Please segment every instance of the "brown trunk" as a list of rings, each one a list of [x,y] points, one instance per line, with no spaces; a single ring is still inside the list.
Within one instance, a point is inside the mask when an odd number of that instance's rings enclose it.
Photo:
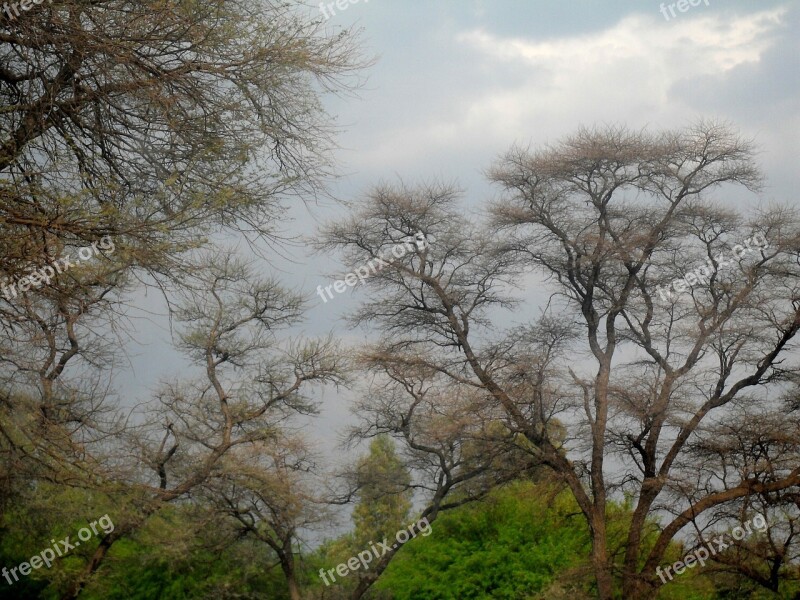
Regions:
[[[630,575],[626,574],[623,583],[623,593],[622,598],[625,600],[650,600],[655,597],[659,586],[648,581],[640,574],[634,574]]]
[[[592,553],[592,560],[597,584],[598,596],[599,600],[613,600],[613,593],[614,589],[611,571],[608,561],[608,556],[606,540],[606,531],[604,517],[596,518],[593,528]]]
[[[301,600],[300,590],[296,578],[294,561],[294,557],[291,552],[291,548],[288,544],[284,547],[284,551],[277,552],[287,584],[291,600]]]
[[[79,577],[67,590],[61,597],[61,600],[73,600],[77,599],[86,583],[102,563],[111,547],[116,540],[122,537],[123,533],[114,531],[103,538],[94,553],[89,563],[88,563]]]
[[[610,357],[613,351],[612,343],[609,342],[605,356],[598,355],[600,366],[596,379],[595,402],[595,419],[592,425],[593,447],[592,451],[591,478],[593,501],[592,536],[592,558],[598,589],[598,599],[603,600],[613,600],[614,586],[608,556],[606,522],[606,491],[604,473],[605,436],[608,412],[608,386],[610,374]]]
[[[291,600],[301,600],[301,597],[299,589],[294,573],[292,573],[286,576]]]
[[[369,589],[374,582],[374,579],[361,578],[353,591],[351,595],[351,600],[360,600]]]

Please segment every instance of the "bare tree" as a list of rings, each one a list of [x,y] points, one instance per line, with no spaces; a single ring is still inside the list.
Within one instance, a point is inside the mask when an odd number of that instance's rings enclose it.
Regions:
[[[185,325],[180,334],[179,346],[204,376],[166,383],[158,395],[153,417],[129,431],[126,443],[119,445],[116,462],[123,467],[106,485],[133,494],[138,507],[133,518],[104,537],[82,575],[63,598],[76,598],[90,576],[97,570],[114,542],[135,530],[164,504],[187,497],[194,491],[200,491],[212,481],[229,476],[237,456],[263,452],[262,460],[291,458],[275,449],[286,438],[281,432],[293,414],[312,414],[316,408],[304,394],[308,384],[342,383],[343,359],[331,341],[281,341],[277,333],[297,323],[302,314],[302,299],[273,281],[259,278],[248,265],[230,256],[211,258],[199,273],[195,290],[186,290],[183,304],[176,309],[176,318]],[[271,501],[277,503],[290,492],[281,489],[287,466],[278,462],[259,484],[264,485],[270,477],[276,484]],[[266,494],[263,487],[251,490]]]
[[[118,293],[123,289],[120,262],[99,258],[73,268],[35,294],[20,294],[17,298],[7,299],[5,336],[0,339],[0,384],[3,390],[0,405],[0,454],[16,478],[24,480],[42,479],[72,486],[89,486],[102,477],[105,467],[100,459],[108,440],[120,434],[124,427],[115,408],[110,376],[118,354],[112,336],[123,319],[118,310]]]
[[[113,387],[114,350],[133,329],[124,318],[126,294],[137,281],[174,293],[173,285],[209,292],[194,276],[204,265],[199,250],[222,232],[275,242],[277,223],[288,200],[313,198],[329,169],[332,127],[319,102],[320,93],[348,91],[357,81],[349,79],[362,66],[352,30],[330,36],[304,7],[270,1],[218,1],[207,3],[66,0],[38,5],[18,19],[0,13],[0,277],[15,290],[0,297],[0,453],[3,479],[39,477],[69,485],[92,486],[119,498],[135,498],[130,523],[121,523],[108,535],[67,596],[75,597],[116,539],[128,534],[163,503],[184,497],[213,472],[220,459],[233,447],[261,439],[256,430],[279,413],[311,409],[299,390],[306,381],[328,379],[329,342],[287,344],[262,333],[275,346],[225,346],[236,329],[220,333],[210,359],[189,339],[183,343],[203,364],[206,381],[166,387],[159,422],[141,422],[147,416],[137,411],[127,422],[118,421]],[[265,312],[241,316],[250,326],[277,327],[299,316],[300,303],[272,282],[250,295],[251,308]],[[117,251],[94,264],[56,273],[32,286],[21,278],[105,237],[114,240]],[[246,385],[234,379],[223,383],[220,373],[255,353],[269,356]],[[231,401],[233,392],[263,398],[264,406],[244,409],[248,400]]]
[[[432,524],[440,513],[480,499],[497,486],[513,479],[535,477],[539,472],[537,465],[520,445],[520,441],[504,424],[504,416],[498,412],[494,402],[483,391],[470,386],[454,386],[451,380],[424,365],[417,356],[382,352],[364,354],[360,360],[378,377],[354,409],[363,423],[351,432],[351,441],[388,434],[398,441],[401,458],[413,477],[409,482],[393,481],[395,493],[408,489],[413,490],[422,503],[421,518]],[[366,571],[360,574],[351,596],[353,600],[362,598],[404,545],[398,540]]]
[[[0,17],[0,218],[4,272],[14,276],[41,258],[54,240],[91,242],[106,234],[126,240],[130,252],[138,248],[138,264],[169,277],[185,265],[175,255],[200,244],[203,236],[223,227],[271,237],[287,194],[313,192],[328,169],[331,130],[316,97],[319,90],[348,90],[348,78],[360,64],[350,31],[331,37],[299,7],[277,1],[217,1],[189,6],[179,2],[108,0],[89,2],[69,0],[38,6],[17,20]]]
[[[759,492],[713,508],[691,523],[696,532],[695,545],[707,547],[709,540],[725,535],[728,548],[710,555],[710,559],[716,566],[711,570],[717,589],[724,590],[732,584],[758,586],[777,594],[789,583],[800,579],[800,496],[795,489]],[[798,454],[800,433],[797,417],[786,411],[785,406],[777,403],[763,412],[764,401],[758,404],[739,401],[733,411],[718,422],[704,428],[705,437],[690,445],[687,454],[700,465],[695,479],[689,481],[684,490],[690,493],[701,486],[708,491],[724,489],[744,479],[756,479],[766,482],[773,478],[775,472],[790,469],[800,461]],[[739,539],[730,535],[732,529],[744,526],[751,532]],[[759,519],[765,523],[759,527],[752,526],[753,521]]]
[[[324,247],[344,249],[347,263],[354,266],[378,255],[384,246],[420,229],[428,236],[430,248],[367,282],[373,292],[356,319],[376,324],[390,353],[413,349],[425,365],[456,382],[485,390],[503,411],[511,431],[528,439],[530,452],[559,475],[571,489],[586,520],[593,541],[592,560],[599,598],[612,599],[619,580],[624,598],[650,598],[660,584],[654,573],[675,535],[704,512],[755,494],[794,490],[800,485],[800,465],[783,463],[761,477],[743,476],[722,486],[710,480],[689,494],[681,487],[695,478],[698,465],[689,456],[693,442],[708,433],[702,426],[734,409],[733,400],[746,399],[771,410],[765,396],[781,392],[796,369],[789,352],[800,325],[797,278],[797,222],[793,212],[780,208],[755,211],[749,219],[715,203],[709,195],[725,185],[757,190],[760,183],[752,146],[723,125],[702,122],[685,130],[655,134],[614,127],[581,131],[557,145],[534,152],[513,148],[489,173],[506,194],[492,205],[489,224],[479,227],[457,204],[458,190],[441,184],[414,189],[386,186],[374,190],[353,217],[325,229]],[[544,274],[554,292],[544,319],[504,336],[494,324],[504,308],[515,308],[512,285],[522,285],[528,272]],[[622,564],[613,563],[607,536],[607,505],[611,494],[631,493],[636,499]],[[670,508],[673,512],[652,545],[645,545],[644,528]],[[565,454],[547,425],[557,414],[565,429]],[[548,340],[560,340],[561,353],[547,353]],[[528,378],[528,386],[514,387],[521,373]],[[579,337],[565,334],[578,327]]]
[[[268,444],[261,442],[250,447],[236,450],[227,455],[222,465],[222,472],[210,479],[204,486],[203,495],[219,514],[235,521],[233,527],[242,535],[249,536],[265,544],[273,551],[287,582],[290,599],[301,600],[297,561],[303,533],[316,529],[332,520],[325,496],[318,491],[325,489],[320,477],[314,477],[315,463],[304,442],[295,435],[287,438],[277,431]]]
[[[110,276],[113,269],[130,280],[138,266],[158,277],[176,280],[193,271],[190,251],[207,243],[208,236],[223,227],[271,237],[284,200],[293,193],[314,191],[327,170],[331,131],[317,100],[317,92],[349,89],[348,78],[360,64],[351,31],[329,38],[303,11],[280,2],[217,2],[188,6],[180,2],[68,1],[38,5],[17,18],[4,10],[0,15],[0,245],[2,286],[0,322],[4,335],[2,358],[19,386],[19,374],[41,372],[39,392],[3,390],[3,398],[11,413],[23,412],[14,399],[36,398],[89,348],[81,334],[110,321],[110,309],[98,318],[94,297],[121,302],[121,295],[111,289],[126,278]],[[58,272],[32,286],[23,279],[32,269],[41,269],[108,235],[117,244],[113,267],[98,281]],[[44,357],[34,366],[29,360],[32,349],[22,338],[38,343]],[[64,323],[56,345],[53,326],[59,317]]]
[[[35,410],[52,402],[53,386],[64,385],[65,372],[93,353],[92,364],[110,375],[112,360],[101,361],[100,331],[121,341],[132,328],[122,318],[126,297],[120,283],[140,281],[163,284],[181,282],[195,271],[194,251],[222,228],[273,239],[282,204],[295,193],[314,192],[327,171],[331,129],[317,99],[319,91],[344,91],[358,63],[352,31],[330,38],[308,14],[279,2],[218,2],[189,6],[179,2],[67,1],[38,6],[16,18],[4,11],[0,16],[0,213],[0,326],[4,333],[0,357],[7,372],[2,396],[10,414],[22,415],[22,398],[28,398]],[[90,275],[78,276],[78,268],[54,269],[52,265],[103,238],[112,239],[118,250]],[[60,414],[84,411],[81,396],[59,391]],[[31,283],[30,273],[50,270],[48,275]],[[95,390],[100,397],[109,393],[98,382]],[[20,391],[22,373],[28,387]],[[71,396],[76,406],[65,406]]]

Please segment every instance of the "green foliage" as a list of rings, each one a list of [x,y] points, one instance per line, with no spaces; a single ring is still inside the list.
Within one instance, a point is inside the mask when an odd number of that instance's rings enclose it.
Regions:
[[[455,600],[484,598],[503,599],[534,598],[563,577],[588,582],[583,569],[590,554],[590,542],[586,526],[569,494],[542,484],[516,483],[494,493],[485,501],[443,514],[432,525],[433,533],[426,538],[413,540],[399,553],[377,585],[377,589],[390,590],[396,600],[424,598],[431,600]]]
[[[280,569],[274,567],[275,561],[260,548],[250,543],[240,542],[221,552],[197,548],[179,560],[165,558],[159,548],[129,540],[122,540],[113,549],[111,559],[114,565],[103,573],[80,597],[89,600],[184,600],[230,598],[260,600],[288,600],[285,581]]]
[[[503,599],[508,600],[587,600],[595,597],[587,526],[569,492],[549,483],[516,482],[494,491],[487,499],[443,513],[433,522],[431,535],[413,539],[401,549],[377,583],[370,597],[397,600]],[[176,505],[163,508],[132,536],[121,539],[112,547],[107,560],[80,596],[87,600],[217,600],[289,600],[285,580],[274,556],[264,545],[237,538],[224,522],[207,520],[210,514],[193,505]],[[108,513],[116,524],[122,522],[124,509],[98,494],[41,484],[27,491],[23,502],[7,509],[0,522],[0,566],[14,567],[47,547],[51,538],[73,537],[87,522]],[[714,571],[711,563],[703,569],[689,569],[659,591],[658,600],[790,600],[798,591],[786,584],[777,596],[737,575]],[[355,575],[340,579],[332,587],[325,587],[318,575],[320,568],[329,569],[369,546],[360,544],[352,531],[298,558],[299,580],[306,598],[344,599],[358,580]],[[39,598],[57,600],[83,568],[99,542],[95,536],[47,569],[36,570],[10,587],[0,578],[0,600]],[[613,556],[621,556],[631,516],[631,503],[627,501],[608,505],[609,538]],[[367,470],[371,460],[382,475],[402,470],[388,439],[379,441],[359,466]],[[404,504],[397,502],[379,514],[396,516],[400,524],[390,526],[390,536],[413,520],[399,513]],[[681,559],[687,550],[674,543],[663,560],[664,565]],[[649,549],[658,533],[655,523],[650,525],[643,546]]]
[[[115,522],[114,506],[106,496],[77,489],[54,486],[46,483],[39,483],[22,494],[14,506],[6,508],[0,519],[0,565],[10,569],[30,560],[34,556],[68,536],[73,545],[80,529],[106,514]],[[5,579],[0,579],[0,599],[27,598],[58,599],[69,584],[82,570],[89,558],[94,552],[104,532],[98,527],[99,535],[94,535],[54,562],[50,568],[43,566],[38,569],[32,569],[28,577],[17,572],[18,580],[9,585]]]
[[[362,550],[372,542],[394,537],[395,533],[406,525],[411,507],[410,474],[396,454],[393,441],[385,434],[374,439],[370,445],[370,454],[359,461],[357,465],[358,482],[360,487],[358,496],[359,500],[353,511],[353,521],[355,525],[352,549]]]
[[[196,507],[168,507],[152,517],[134,536],[121,539],[113,545],[106,562],[79,597],[88,600],[183,600],[235,598],[239,600],[288,600],[285,579],[273,555],[260,544],[229,538],[222,523],[209,528],[206,524],[198,525]],[[0,566],[14,567],[50,546],[50,538],[60,540],[68,535],[74,543],[77,531],[91,520],[108,513],[115,525],[121,521],[119,506],[112,506],[107,499],[76,490],[40,485],[32,497],[4,514],[0,531]],[[74,579],[84,568],[99,542],[99,536],[95,536],[52,564],[51,568],[39,568],[10,586],[0,578],[0,600],[39,598],[45,600],[58,600]]]

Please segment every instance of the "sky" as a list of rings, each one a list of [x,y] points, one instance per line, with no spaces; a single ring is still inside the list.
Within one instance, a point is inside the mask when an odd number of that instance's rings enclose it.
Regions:
[[[454,177],[476,193],[488,193],[480,172],[514,142],[539,145],[571,133],[578,125],[609,122],[657,128],[681,126],[703,115],[731,119],[745,134],[755,136],[765,148],[775,184],[788,184],[798,149],[798,23],[800,8],[797,2],[711,0],[666,21],[657,2],[561,1],[437,1],[363,0],[330,17],[330,27],[356,25],[362,27],[366,51],[379,57],[359,101],[344,99],[329,106],[346,130],[339,138],[343,149],[339,157],[349,174],[343,191],[350,192],[399,173],[403,178]]]
[[[684,127],[702,117],[729,121],[760,147],[759,161],[768,182],[760,196],[743,194],[719,200],[742,206],[773,201],[795,204],[796,165],[800,149],[800,0],[704,0],[680,13],[677,4],[643,0],[362,0],[326,10],[325,29],[333,34],[352,25],[360,29],[363,54],[377,59],[365,72],[366,81],[356,95],[324,98],[325,107],[340,128],[334,160],[340,177],[330,182],[331,199],[312,206],[294,205],[286,229],[300,236],[313,236],[318,226],[343,212],[337,200],[356,200],[377,183],[403,181],[410,184],[436,179],[459,182],[467,205],[478,210],[499,192],[484,179],[485,169],[514,144],[541,146],[573,133],[580,125],[619,124],[655,130]],[[364,331],[350,331],[341,319],[359,300],[350,290],[324,304],[315,293],[316,286],[329,284],[343,271],[336,257],[313,255],[303,243],[285,249],[286,257],[259,263],[259,269],[278,275],[287,285],[304,290],[310,300],[307,320],[297,333],[320,336],[330,332],[355,345],[369,335]],[[170,346],[170,332],[157,294],[139,298],[130,315],[137,327],[136,342],[128,349],[129,367],[118,374],[117,387],[127,399],[146,399],[161,379],[181,374],[184,364]],[[352,419],[349,413],[350,392],[327,390],[319,397],[323,410],[313,427],[320,448],[330,457],[346,457],[335,446],[342,430]],[[544,296],[534,294],[529,301],[536,305]],[[309,10],[325,18],[318,5]]]

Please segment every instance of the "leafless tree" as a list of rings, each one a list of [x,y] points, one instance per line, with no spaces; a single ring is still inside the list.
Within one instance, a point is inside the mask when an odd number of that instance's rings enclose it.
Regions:
[[[795,489],[764,491],[715,507],[691,523],[696,535],[694,543],[707,545],[709,539],[725,533],[729,548],[711,555],[710,560],[717,565],[711,570],[718,589],[724,589],[732,581],[739,585],[751,582],[776,594],[783,591],[785,584],[800,579],[800,497]],[[697,464],[696,477],[681,486],[689,495],[685,501],[690,503],[698,488],[706,493],[726,488],[745,479],[754,479],[769,482],[776,472],[790,469],[799,462],[800,430],[797,416],[785,410],[786,405],[778,400],[766,411],[762,410],[768,401],[757,403],[738,401],[735,411],[704,429],[704,437],[688,445],[687,455]],[[766,524],[763,528],[749,527],[753,532],[738,540],[729,534],[733,528],[748,524],[761,517]]]
[[[113,0],[68,0],[40,5],[16,19],[0,16],[0,245],[5,272],[13,276],[41,258],[55,238],[68,243],[93,241],[106,234],[126,240],[130,252],[138,248],[138,264],[165,276],[175,276],[185,264],[175,255],[197,246],[204,236],[222,227],[259,235],[272,235],[287,194],[314,192],[328,170],[331,128],[318,102],[317,92],[349,89],[349,78],[361,64],[351,31],[330,35],[300,7],[277,1],[218,0],[190,6],[180,2]]]
[[[343,358],[330,341],[282,341],[277,333],[297,323],[302,314],[302,299],[273,280],[260,278],[247,264],[229,255],[211,258],[198,273],[195,288],[184,292],[185,300],[176,309],[176,317],[183,325],[178,344],[202,375],[166,383],[158,395],[152,417],[129,431],[116,452],[116,462],[121,466],[116,479],[106,482],[111,491],[115,487],[135,496],[135,516],[104,537],[80,578],[63,598],[75,598],[103,560],[113,542],[129,534],[166,503],[187,498],[193,493],[208,492],[213,483],[233,476],[236,458],[264,452],[261,461],[291,459],[277,449],[286,436],[281,432],[295,413],[312,414],[316,408],[305,394],[308,385],[343,383]],[[263,473],[259,488],[250,489],[268,498],[264,485],[270,481],[276,484],[271,502],[291,501],[290,491],[300,497],[303,489],[286,490],[286,465],[278,461]]]
[[[295,192],[313,192],[327,169],[331,130],[317,100],[317,92],[347,90],[359,60],[351,31],[330,37],[303,11],[280,2],[221,1],[188,6],[180,2],[66,1],[38,5],[16,17],[0,12],[0,242],[2,284],[14,284],[27,274],[107,235],[116,241],[115,268],[129,280],[143,268],[156,277],[174,279],[193,271],[190,251],[208,242],[207,237],[223,227],[272,237],[281,202]],[[59,273],[37,288],[22,292],[4,290],[0,302],[0,325],[4,333],[2,358],[31,374],[30,347],[19,343],[22,337],[42,342],[41,351],[55,353],[49,369],[42,359],[40,383],[48,385],[88,346],[77,334],[98,325],[90,321],[91,292],[75,285],[76,277]],[[70,331],[59,334],[68,344],[60,355],[50,334],[40,329],[60,317]],[[104,300],[121,299],[109,289],[125,278],[104,278],[97,292]],[[12,411],[11,398],[21,397],[10,389],[2,394]],[[20,331],[31,326],[41,331],[34,337]],[[85,325],[75,326],[78,315]]]
[[[113,362],[100,360],[100,336],[84,337],[114,322],[120,342],[131,329],[120,317],[126,299],[119,284],[149,272],[160,285],[194,273],[193,251],[208,243],[208,238],[222,228],[271,237],[283,202],[295,192],[313,192],[327,172],[331,130],[317,100],[318,91],[346,90],[359,61],[351,31],[330,38],[310,16],[281,2],[214,2],[190,7],[179,2],[67,1],[37,5],[15,18],[4,11],[0,15],[0,199],[0,317],[2,360],[9,371],[2,396],[10,414],[22,415],[22,398],[28,398],[34,408],[53,402],[46,387],[64,383],[66,369],[93,350],[93,365],[104,365],[107,377]],[[51,274],[44,283],[18,285],[31,270],[43,269],[108,235],[117,247],[109,264],[97,269],[96,277],[78,277],[75,269]],[[21,372],[40,389],[17,391]],[[63,408],[71,394],[59,392],[62,414],[78,408]],[[100,299],[105,311],[98,316]]]
[[[75,267],[36,294],[22,294],[7,300],[5,335],[0,338],[0,384],[2,391],[0,406],[0,454],[3,464],[16,479],[27,481],[40,479],[72,486],[91,486],[106,470],[100,459],[102,448],[124,429],[115,407],[110,375],[118,355],[112,336],[123,319],[117,307],[118,293],[123,289],[119,264],[101,258]]]
[[[319,491],[326,488],[321,477],[315,476],[316,462],[303,441],[296,435],[288,436],[276,431],[268,443],[262,442],[230,452],[223,461],[220,473],[204,483],[202,495],[221,517],[234,521],[233,528],[242,535],[249,536],[265,544],[273,551],[286,579],[291,600],[301,600],[301,593],[297,575],[299,550],[303,534],[330,523],[333,518],[327,505],[327,497]]]
[[[136,282],[159,285],[172,307],[176,288],[201,295],[210,289],[195,277],[204,266],[201,250],[218,234],[230,232],[271,242],[277,239],[277,224],[288,200],[313,198],[329,170],[332,127],[319,102],[321,92],[345,92],[359,82],[351,78],[362,65],[352,30],[330,36],[304,7],[271,1],[222,0],[198,4],[120,0],[66,0],[38,5],[16,18],[0,13],[0,283],[17,283],[22,277],[106,236],[117,245],[112,255],[52,276],[44,283],[0,297],[0,453],[5,490],[14,476],[32,482],[38,477],[69,485],[92,486],[117,497],[134,498],[129,523],[121,523],[105,539],[67,597],[75,597],[116,540],[132,531],[162,503],[185,497],[211,474],[230,448],[261,440],[263,426],[275,427],[277,415],[313,409],[299,390],[306,381],[328,379],[329,342],[286,344],[266,332],[298,317],[300,302],[271,281],[259,290],[238,289],[242,322],[223,332],[205,332],[215,354],[185,338],[184,346],[203,366],[205,382],[168,385],[160,398],[158,422],[139,412],[120,422],[112,382],[116,346],[122,345],[133,328],[124,318],[128,293]],[[262,361],[246,383],[220,380],[222,371],[237,368],[244,359]],[[261,323],[265,331],[247,347],[229,346],[239,329]],[[246,408],[256,397],[264,403]]]
[[[524,444],[504,424],[504,415],[498,411],[493,401],[484,391],[468,385],[456,385],[447,377],[426,366],[426,360],[412,354],[398,354],[376,349],[361,356],[361,364],[372,372],[376,379],[353,409],[363,423],[351,431],[351,442],[384,434],[392,436],[399,444],[401,458],[413,477],[408,486],[422,502],[421,517],[433,524],[440,513],[480,499],[497,486],[512,479],[536,477],[539,473],[536,463],[520,445]],[[360,574],[350,598],[358,600],[368,591],[404,544],[398,542],[382,555],[369,569]],[[406,489],[401,482],[394,482],[396,486]]]
[[[660,584],[654,572],[676,534],[706,511],[757,494],[794,490],[800,485],[800,465],[783,463],[761,476],[744,475],[721,486],[702,486],[689,495],[677,484],[692,480],[699,466],[690,457],[691,446],[708,431],[703,427],[735,409],[734,400],[745,399],[771,410],[765,397],[780,393],[796,370],[791,351],[800,325],[796,217],[792,211],[778,207],[753,211],[748,218],[712,199],[713,193],[738,187],[757,191],[761,180],[751,145],[725,125],[703,122],[684,130],[653,133],[617,127],[583,129],[556,145],[537,151],[513,148],[489,173],[505,193],[491,205],[491,218],[482,226],[458,205],[459,190],[440,184],[411,189],[387,185],[375,189],[351,217],[325,229],[322,247],[343,249],[347,265],[363,264],[400,237],[423,231],[430,247],[366,282],[371,295],[355,318],[378,326],[387,352],[413,351],[425,365],[459,383],[489,392],[513,432],[528,439],[530,452],[566,481],[589,525],[598,598],[611,599],[619,582],[623,598],[650,598]],[[512,287],[535,281],[534,274],[545,276],[551,295],[544,317],[506,336],[497,325],[505,309],[517,307]],[[623,560],[615,565],[608,546],[607,509],[610,496],[626,491],[636,499]],[[654,544],[646,544],[645,527],[672,509]],[[556,415],[565,428],[565,453],[547,425]],[[561,354],[547,353],[548,340],[559,340]],[[548,357],[544,371],[525,365]],[[520,373],[530,381],[528,386],[514,387]],[[685,283],[663,289],[686,274]]]

